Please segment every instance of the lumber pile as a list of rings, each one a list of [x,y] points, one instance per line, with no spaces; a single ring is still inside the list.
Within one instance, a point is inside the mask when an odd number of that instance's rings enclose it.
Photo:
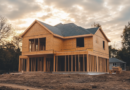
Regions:
[[[112,67],[112,70],[109,70],[109,72],[110,74],[114,73],[119,74],[122,72],[122,67],[121,69],[118,65],[118,67]]]

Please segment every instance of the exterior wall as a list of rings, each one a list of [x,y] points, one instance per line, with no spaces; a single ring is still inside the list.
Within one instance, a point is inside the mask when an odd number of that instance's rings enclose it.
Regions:
[[[63,44],[62,51],[72,51],[85,50],[91,50],[92,52],[93,46],[93,40],[92,39],[94,38],[90,37],[84,37],[84,47],[76,47],[76,38],[68,39],[63,40]]]
[[[61,51],[63,46],[63,40],[57,37],[53,37],[53,42],[52,40],[53,44],[53,50],[56,51]]]
[[[38,62],[40,66],[40,62],[41,61],[39,61],[41,57],[44,59],[42,63],[44,62],[43,66],[42,64],[41,66],[45,68],[42,69],[42,71],[46,71],[46,68],[49,68],[45,65],[48,63],[49,65],[48,59],[49,61],[48,57],[53,56],[53,71],[57,71],[58,59],[56,59],[60,56],[65,56],[64,61],[64,62],[60,62],[63,64],[65,62],[68,63],[72,63],[67,65],[73,66],[74,65],[76,66],[73,62],[78,62],[78,64],[81,62],[79,62],[81,59],[82,63],[82,64],[78,65],[77,66],[78,68],[81,68],[78,66],[82,66],[83,65],[82,70],[82,71],[93,72],[108,72],[108,70],[110,69],[106,66],[110,66],[109,65],[105,63],[107,63],[109,62],[108,57],[109,59],[108,48],[108,42],[105,37],[104,37],[100,31],[99,29],[94,36],[84,37],[84,47],[76,47],[76,38],[64,39],[62,39],[52,35],[52,34],[39,24],[37,23],[35,23],[24,36],[23,39],[22,44],[22,55],[19,60],[20,60],[19,67],[23,62],[27,62],[28,66],[27,64],[28,69],[29,67],[30,58],[33,58],[31,62],[32,63],[36,64],[33,59],[36,61],[37,57],[39,57]],[[35,39],[38,38],[46,38],[46,50],[44,51],[29,51],[29,39]],[[103,48],[103,41],[105,41],[105,51]],[[70,71],[74,71],[73,68],[75,67],[68,67],[72,70]],[[30,57],[31,54],[34,57]],[[25,58],[24,57],[24,56],[29,56]],[[65,61],[68,59],[69,62]],[[18,70],[21,71],[21,69]],[[26,70],[29,71],[29,69]],[[85,64],[83,63],[86,62]],[[81,70],[77,70],[79,71]],[[24,60],[25,59],[27,60]],[[74,61],[75,60],[77,61]],[[62,65],[61,66],[62,68]],[[76,72],[76,69],[75,70]]]
[[[108,46],[108,42],[104,36],[103,35],[101,31],[99,30],[98,30],[93,37],[93,52],[96,53],[100,54],[109,58],[109,53]],[[103,41],[105,41],[105,49],[103,49]]]
[[[126,70],[126,64],[124,63],[119,63],[115,62],[116,64],[116,68],[118,66],[122,68],[122,70]],[[114,63],[109,63],[109,70],[112,70],[112,67],[114,67],[113,64]],[[124,64],[124,66],[121,66],[121,64]]]
[[[22,55],[27,55],[31,53],[32,54],[36,54],[36,52],[42,52],[40,51],[35,51],[29,52],[29,39],[44,38],[46,38],[46,51],[44,51],[44,52],[48,51],[46,52],[51,51],[53,51],[53,41],[52,43],[53,39],[53,35],[49,32],[46,30],[41,26],[37,23],[36,22],[24,36],[22,42]]]

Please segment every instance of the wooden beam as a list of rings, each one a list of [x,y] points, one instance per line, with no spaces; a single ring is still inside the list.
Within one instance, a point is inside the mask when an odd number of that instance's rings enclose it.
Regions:
[[[97,68],[97,72],[99,72],[99,67],[98,64],[99,66],[98,62],[99,64],[98,60],[98,56],[96,56],[96,62]]]
[[[65,72],[66,70],[66,54],[65,56]]]
[[[75,72],[76,70],[76,54],[75,56]]]
[[[83,71],[85,71],[85,64],[84,53],[83,56]]]
[[[87,72],[89,72],[89,55],[87,53]]]
[[[69,54],[68,57],[68,71],[70,71],[69,62]]]
[[[107,59],[107,72],[109,72],[109,59]]]
[[[73,70],[73,55],[71,55],[71,73]]]
[[[19,58],[19,63],[18,70],[20,73],[21,69],[21,60],[20,59],[22,58]]]
[[[78,71],[80,71],[80,66],[79,59],[80,61],[79,55],[78,53]]]
[[[55,53],[53,56],[53,72],[55,72]]]
[[[56,71],[58,71],[58,56],[56,56]]]
[[[29,72],[29,58],[27,58],[26,61],[26,71]]]
[[[40,51],[40,38],[38,38],[38,51]]]
[[[46,56],[44,56],[44,72],[46,72]]]

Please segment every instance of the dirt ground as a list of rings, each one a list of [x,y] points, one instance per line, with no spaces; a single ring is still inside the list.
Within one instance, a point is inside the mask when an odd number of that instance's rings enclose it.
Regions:
[[[130,90],[130,71],[125,71],[120,74],[114,74],[96,75],[89,75],[71,74],[54,74],[48,73],[36,72],[32,72],[20,74],[13,74],[15,75],[8,74],[0,75],[0,83],[5,83],[19,85],[26,86],[30,87],[37,88],[45,90]],[[5,89],[1,89],[0,87],[0,90],[7,90]],[[8,89],[11,90],[13,89]]]

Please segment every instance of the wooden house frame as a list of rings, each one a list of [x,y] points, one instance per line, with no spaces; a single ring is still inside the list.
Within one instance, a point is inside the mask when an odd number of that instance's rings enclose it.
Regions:
[[[60,32],[56,27],[48,25],[40,21],[36,20],[25,30],[25,32],[21,35],[22,39],[22,54],[23,55],[19,56],[19,71],[28,71],[26,72],[33,71],[53,72],[100,72],[109,72],[109,57],[108,42],[110,42],[110,41],[106,36],[103,31],[101,27],[97,28],[94,28],[90,30],[87,30],[88,33],[74,35],[62,36]],[[91,32],[92,30],[94,31],[95,29],[95,33]],[[80,44],[83,43],[82,45]]]

